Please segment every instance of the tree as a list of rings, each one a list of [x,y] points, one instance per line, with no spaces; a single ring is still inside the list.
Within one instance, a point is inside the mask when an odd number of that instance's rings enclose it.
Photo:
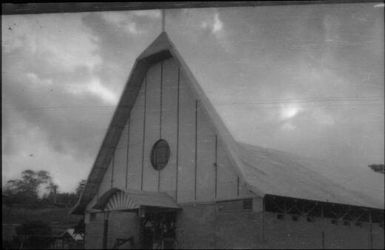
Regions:
[[[48,196],[53,203],[56,203],[56,199],[57,195],[58,185],[54,184],[51,180],[46,188],[49,192],[49,196]]]
[[[53,182],[48,172],[43,170],[36,172],[32,170],[26,170],[21,173],[21,179],[13,179],[8,181],[4,189],[3,194],[8,195],[8,202],[11,204],[22,204],[30,206],[36,206],[39,202],[39,189],[42,184],[48,184]]]
[[[82,179],[78,184],[78,188],[77,186],[75,193],[76,191],[76,196],[79,198],[82,193],[84,189],[86,184],[86,180],[84,179]]]
[[[379,173],[383,173],[383,174],[385,173],[385,169],[384,164],[372,164],[368,166],[370,167],[368,168],[370,168],[374,171]]]

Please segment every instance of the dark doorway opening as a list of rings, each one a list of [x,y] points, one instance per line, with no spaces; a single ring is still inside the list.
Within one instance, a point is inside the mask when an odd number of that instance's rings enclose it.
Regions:
[[[142,248],[147,249],[176,249],[176,243],[175,224],[176,215],[175,211],[173,212],[160,212],[154,211],[150,212],[146,211],[145,215],[141,218],[142,232]]]

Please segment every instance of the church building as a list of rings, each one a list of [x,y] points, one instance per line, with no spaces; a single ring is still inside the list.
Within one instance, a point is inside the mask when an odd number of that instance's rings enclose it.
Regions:
[[[298,161],[288,153],[245,144],[236,141],[171,41],[166,33],[162,32],[137,58],[124,89],[90,173],[84,191],[71,213],[84,215],[86,230],[84,247],[94,249],[120,249],[143,248],[151,249],[236,248],[344,248],[384,249],[384,201],[383,192],[371,193],[364,191],[352,190],[321,173],[316,169]],[[372,185],[383,186],[376,177],[383,174],[368,170],[368,175],[373,175]]]

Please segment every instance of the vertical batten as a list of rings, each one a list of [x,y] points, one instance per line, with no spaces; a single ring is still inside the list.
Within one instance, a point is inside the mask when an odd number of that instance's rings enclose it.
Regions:
[[[237,177],[232,165],[228,159],[228,156],[223,146],[223,142],[219,137],[218,144],[218,149],[217,172],[218,176],[217,181],[217,199],[229,199],[237,197]]]
[[[194,153],[194,200],[197,200],[197,166],[198,150],[197,146],[198,130],[198,100],[196,100],[195,103],[195,133],[194,148],[195,146]]]
[[[144,119],[144,101],[145,83],[145,79],[144,79],[134,105],[130,113],[130,118],[128,122],[130,123],[129,136],[129,141],[128,145],[129,149],[128,154],[127,184],[127,189],[132,189],[141,190],[141,178],[142,164],[143,142],[143,135],[144,131],[143,127]]]
[[[160,102],[159,106],[160,110],[159,115],[159,137],[161,140],[162,136],[162,121],[163,103],[163,66],[164,62],[162,60],[160,63],[160,98],[159,102]]]
[[[197,120],[198,124],[197,129],[197,140],[196,144],[197,152],[197,157],[196,162],[197,170],[196,174],[197,178],[196,182],[197,188],[197,201],[209,201],[215,199],[215,188],[213,184],[215,181],[215,170],[213,166],[215,162],[215,130],[208,118],[208,114],[200,101],[199,100],[197,110]]]
[[[178,200],[178,192],[179,172],[179,135],[180,131],[179,130],[180,116],[179,111],[180,113],[180,68],[178,67],[177,74],[178,78],[177,76],[177,126],[176,130],[177,134],[176,139],[176,169],[175,188],[175,198],[177,202]]]
[[[215,156],[214,169],[215,173],[214,182],[214,199],[217,199],[217,186],[218,170],[218,137],[219,136],[215,135]]]
[[[160,182],[159,191],[168,193],[172,197],[176,198],[175,194],[176,184],[175,186],[176,173],[175,173],[177,154],[177,133],[178,127],[177,123],[178,101],[178,68],[174,59],[164,60],[163,64],[162,93],[162,117],[161,121],[162,135],[162,139],[166,140],[170,147],[170,157],[167,165],[164,169],[160,171]]]
[[[130,122],[131,118],[129,116],[127,123],[127,138],[126,155],[126,160],[125,171],[126,169],[125,176],[125,189],[127,189],[128,181],[128,177],[129,161],[129,153],[130,145],[129,147],[130,137]]]
[[[155,170],[152,166],[150,157],[152,148],[155,143],[159,140],[160,124],[160,87],[161,63],[157,63],[149,68],[147,73],[146,84],[147,82],[146,91],[146,114],[145,137],[144,141],[143,176],[143,190],[148,191],[157,191],[158,187],[159,171]]]
[[[145,136],[146,129],[145,131],[146,125],[146,114],[147,92],[147,75],[146,73],[144,80],[144,108],[143,115],[144,113],[143,120],[143,127],[142,148],[142,152],[141,171],[141,186],[140,190],[143,190],[143,184],[144,166],[144,159],[145,141]]]
[[[163,61],[161,61],[160,64],[160,102],[159,106],[160,110],[159,115],[159,139],[162,139],[162,121],[163,103]],[[159,193],[160,189],[160,183],[161,171],[158,171],[158,183],[157,190]]]
[[[179,156],[178,163],[179,161],[178,180],[178,196],[177,198],[178,202],[188,202],[194,200],[194,143],[195,133],[194,135],[195,127],[194,112],[195,100],[189,84],[190,84],[183,71],[181,68],[180,72],[179,105],[180,109],[179,116]]]
[[[130,189],[166,192],[180,202],[203,201],[230,199],[243,196],[243,186],[233,170],[220,137],[207,112],[195,93],[191,88],[189,80],[174,59],[169,59],[149,67],[142,85],[130,114],[126,127],[114,156],[111,167],[114,177],[110,181],[109,186]],[[153,144],[161,138],[166,140],[170,147],[170,158],[166,167],[162,171],[157,171],[152,168],[150,160],[150,155]],[[124,151],[117,153],[125,145],[122,140],[128,144]],[[126,168],[120,168],[121,162],[125,161]]]

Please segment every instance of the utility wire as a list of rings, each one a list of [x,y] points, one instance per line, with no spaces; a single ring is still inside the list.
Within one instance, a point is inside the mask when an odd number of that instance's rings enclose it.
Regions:
[[[213,102],[214,106],[217,105],[273,105],[292,104],[296,103],[325,104],[338,104],[336,105],[345,104],[372,105],[373,104],[382,104],[384,101],[384,97],[380,96],[372,96],[368,97],[331,97],[323,98],[319,97],[313,98],[296,98],[276,99],[272,98],[271,101],[258,101],[254,102],[246,101],[240,101],[218,102]],[[45,106],[26,108],[23,110],[39,110],[50,109],[54,110],[59,109],[74,109],[72,108],[81,109],[91,109],[95,110],[104,108],[107,109],[115,108],[119,105],[67,105],[65,106]]]

